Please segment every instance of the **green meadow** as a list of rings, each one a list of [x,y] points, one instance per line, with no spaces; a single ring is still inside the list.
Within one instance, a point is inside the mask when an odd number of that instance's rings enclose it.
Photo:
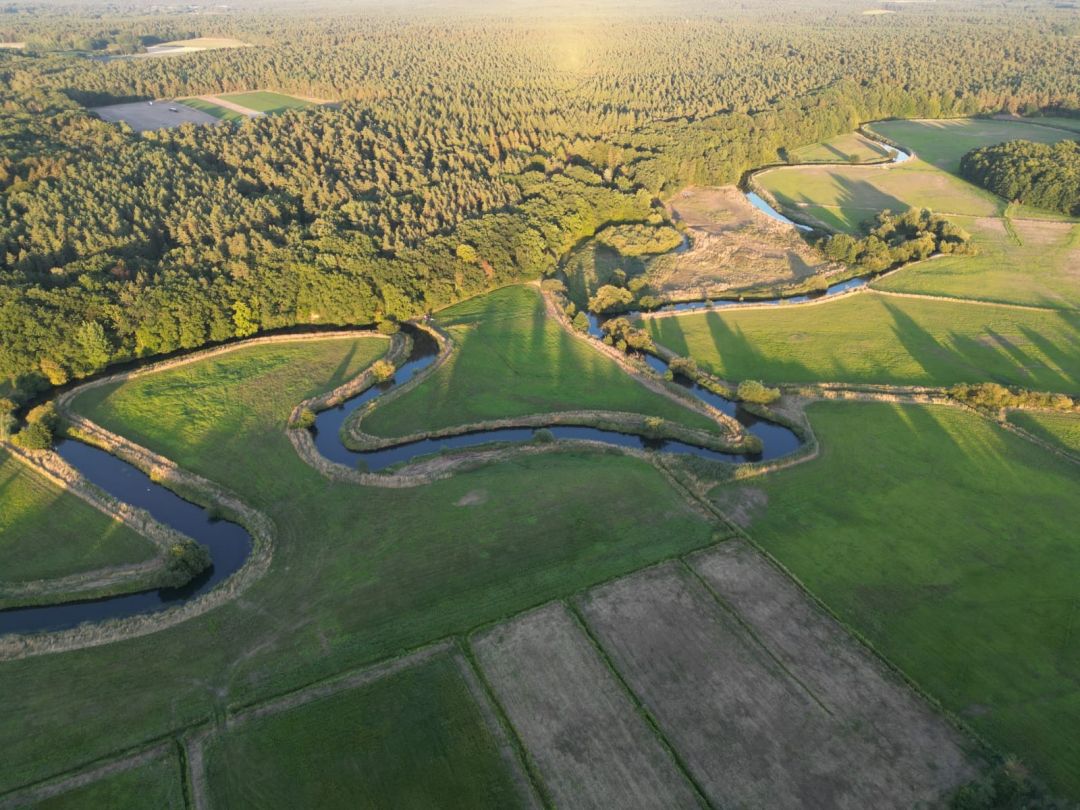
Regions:
[[[195,97],[183,99],[180,103],[193,108],[207,113],[219,119],[232,122],[238,122],[246,120],[248,116],[231,109],[226,108],[207,100]]]
[[[495,741],[452,658],[444,655],[362,686],[277,714],[266,716],[221,733],[207,746],[206,757],[210,794],[215,807],[256,806],[262,808],[382,808],[390,795],[396,808],[440,808],[519,807],[522,803]]]
[[[183,810],[187,807],[179,758],[171,755],[118,773],[110,775],[86,785],[39,802],[34,805],[39,810],[85,810],[89,808],[108,808],[112,810],[140,810],[145,807],[157,810]]]
[[[794,163],[837,163],[878,161],[888,157],[892,154],[890,150],[872,141],[857,133],[847,133],[822,142],[808,145],[789,150],[790,161]]]
[[[572,335],[546,313],[539,294],[533,287],[511,286],[440,312],[437,322],[449,331],[459,350],[424,383],[374,411],[361,422],[365,430],[377,435],[391,437],[483,420],[568,410],[599,409],[653,415],[694,427],[715,428],[715,424],[706,417],[644,387],[605,356]]]
[[[1080,414],[1021,411],[1013,411],[1008,414],[1008,421],[1026,430],[1032,434],[1075,454],[1080,454]]]
[[[654,341],[681,355],[689,355],[715,374],[729,380],[760,379],[771,382],[834,382],[906,384],[943,386],[961,382],[993,382],[1067,393],[1080,392],[1080,369],[1075,360],[1080,342],[1080,312],[1035,311],[999,306],[898,298],[869,292],[858,293],[815,305],[798,305],[699,313],[645,320]]]
[[[717,538],[713,524],[695,513],[652,465],[624,456],[584,452],[550,454],[482,468],[419,488],[385,489],[330,482],[299,459],[284,432],[287,415],[297,401],[340,385],[385,350],[386,342],[363,338],[253,347],[87,393],[74,403],[79,412],[228,487],[272,519],[278,534],[270,571],[243,595],[203,616],[153,635],[84,650],[0,663],[0,687],[6,707],[0,727],[0,792],[214,717],[229,706],[245,705],[495,620],[662,559],[708,545]]]
[[[313,106],[312,102],[284,94],[267,91],[255,91],[249,92],[221,94],[220,98],[230,101],[248,109],[270,114],[291,109],[302,109]]]
[[[60,577],[108,567],[140,562],[156,557],[156,549],[150,542],[124,525],[104,515],[75,496],[64,491],[0,449],[0,582],[19,582]]]
[[[1080,742],[1074,732],[1080,724],[1080,647],[1074,642],[1079,608],[1080,548],[1071,516],[1080,500],[1080,480],[1074,466],[972,414],[952,408],[859,403],[819,403],[807,411],[823,446],[815,462],[713,491],[721,503],[737,501],[755,491],[755,501],[767,504],[748,528],[749,534],[843,620],[928,692],[1001,751],[1016,753],[1055,789],[1075,796],[1080,790]]]

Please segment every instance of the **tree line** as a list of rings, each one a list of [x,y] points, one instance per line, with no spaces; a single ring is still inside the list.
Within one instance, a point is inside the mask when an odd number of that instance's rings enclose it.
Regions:
[[[1001,144],[973,149],[961,158],[960,169],[961,175],[970,181],[1008,200],[1073,216],[1080,216],[1080,141],[1066,140],[1053,144],[1044,144],[1021,140],[1015,140]]]

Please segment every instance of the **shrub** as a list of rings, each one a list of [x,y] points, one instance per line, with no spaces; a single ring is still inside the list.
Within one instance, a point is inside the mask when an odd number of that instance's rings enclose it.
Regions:
[[[780,393],[779,389],[766,387],[762,382],[755,380],[745,380],[740,383],[737,388],[736,395],[739,400],[746,402],[766,405],[776,401],[780,397]]]
[[[400,331],[400,326],[396,321],[390,320],[381,320],[376,324],[376,328],[379,333],[387,335],[393,335]]]
[[[12,442],[17,446],[27,450],[46,450],[51,448],[53,443],[53,433],[46,425],[39,423],[28,424],[28,425],[12,437]]]
[[[53,402],[49,401],[30,410],[27,416],[27,424],[42,424],[51,432],[53,432],[59,427],[60,419]]]
[[[669,368],[673,374],[678,374],[691,379],[696,379],[699,373],[698,367],[696,362],[693,358],[687,357],[674,357],[668,364]]]
[[[371,371],[376,381],[380,383],[391,379],[394,375],[396,370],[394,365],[390,362],[384,359],[379,359],[371,366]]]
[[[315,412],[308,408],[303,408],[292,422],[289,428],[300,430],[306,430],[312,428],[315,424],[317,418]]]
[[[163,581],[166,586],[175,588],[183,586],[212,565],[212,559],[206,547],[191,540],[185,540],[174,543],[169,549]]]
[[[594,296],[589,299],[588,306],[589,310],[598,314],[623,309],[631,304],[633,300],[633,294],[627,289],[610,285],[604,285],[599,288]]]
[[[659,434],[664,426],[664,419],[660,417],[651,416],[644,419],[644,423],[645,431],[651,435],[655,435]]]
[[[585,312],[579,311],[574,317],[572,323],[573,327],[578,331],[584,333],[588,331],[589,327],[589,319]]]
[[[547,428],[540,428],[534,432],[532,439],[535,443],[542,444],[548,444],[555,441],[555,437],[552,431]]]

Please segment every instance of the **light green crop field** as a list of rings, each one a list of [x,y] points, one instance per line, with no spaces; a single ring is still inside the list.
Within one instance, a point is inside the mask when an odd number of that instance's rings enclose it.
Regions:
[[[1080,499],[1080,480],[1076,467],[972,414],[951,408],[871,403],[819,403],[807,412],[823,445],[819,459],[736,487],[727,485],[714,492],[722,504],[748,499],[767,504],[748,528],[750,535],[856,631],[951,711],[960,716],[1001,751],[1019,753],[1026,764],[1064,794],[1080,795],[1080,680],[1080,646],[1076,642],[1076,623],[1080,608],[1080,549],[1072,516]]]
[[[1080,225],[1070,222],[1054,222],[1043,220],[955,217],[951,220],[971,234],[978,250],[977,255],[940,257],[909,266],[872,283],[876,289],[1072,309],[1080,308]]]
[[[294,402],[339,385],[386,349],[386,342],[366,338],[253,347],[88,393],[74,403],[78,411],[229,488],[272,519],[278,532],[271,569],[242,596],[204,615],[150,636],[84,650],[0,663],[0,751],[0,793],[218,715],[224,706],[246,705],[501,618],[659,560],[711,544],[718,536],[714,525],[693,511],[655,468],[634,458],[590,453],[555,453],[477,469],[419,488],[385,489],[330,482],[299,459],[283,429]]]
[[[1008,421],[1047,441],[1060,446],[1067,451],[1080,455],[1080,414],[1014,411],[1008,414]]]
[[[822,142],[803,146],[790,150],[791,162],[802,163],[822,162],[827,163],[845,163],[854,160],[858,162],[878,161],[891,156],[890,150],[872,141],[857,133],[848,133]]]
[[[1028,119],[1031,123],[1044,125],[1077,132],[1080,132],[1080,119],[1076,118],[1035,117]]]
[[[862,224],[884,209],[900,213],[912,207],[926,207],[937,213],[984,217],[1000,216],[1006,204],[993,195],[916,158],[896,166],[826,166],[787,167],[770,170],[756,176],[757,181],[785,208],[805,219],[814,218],[831,230],[858,232]]]
[[[494,740],[452,659],[443,656],[357,688],[278,714],[258,719],[223,734],[209,746],[206,756],[210,793],[214,807],[301,808],[383,808],[391,797],[394,808],[511,808],[522,804]]]
[[[157,810],[182,810],[186,807],[180,763],[177,757],[169,756],[134,768],[111,775],[76,789],[39,802],[33,806],[39,810],[85,810],[89,808],[107,808],[111,810],[141,810],[148,807]]]
[[[364,429],[379,436],[398,436],[431,429],[460,425],[480,420],[579,409],[601,409],[654,415],[692,426],[716,429],[709,419],[643,387],[609,359],[570,334],[546,314],[539,293],[532,287],[512,286],[447,309],[438,316],[439,323],[448,329],[459,350],[423,384],[375,411],[362,422]]]
[[[219,119],[232,122],[246,121],[248,117],[234,110],[228,109],[201,98],[193,97],[182,99],[184,105],[207,113]]]
[[[59,577],[107,567],[140,562],[155,557],[156,549],[150,542],[123,524],[109,518],[73,495],[62,490],[0,449],[0,581],[18,582]]]
[[[219,97],[251,110],[267,113],[281,112],[288,109],[302,109],[313,106],[313,102],[283,94],[267,91],[254,91],[250,92],[222,94]]]
[[[1068,393],[1080,392],[1080,365],[1075,361],[1080,347],[1080,312],[1031,311],[999,306],[899,298],[870,292],[851,295],[821,304],[709,312],[651,319],[645,321],[655,341],[681,355],[690,355],[714,373],[728,380],[761,379],[772,382],[839,382],[910,384],[943,386],[961,382],[993,382]]]
[[[972,149],[1019,139],[1042,143],[1054,143],[1070,137],[1069,133],[1044,126],[1030,124],[1023,121],[969,118],[940,120],[899,120],[873,123],[872,127],[875,131],[904,146],[913,149],[920,159],[947,172],[956,173],[962,156]]]

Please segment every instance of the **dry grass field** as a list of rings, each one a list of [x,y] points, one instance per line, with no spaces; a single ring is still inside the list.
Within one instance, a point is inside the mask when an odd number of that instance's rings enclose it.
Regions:
[[[748,629],[744,618],[723,604],[690,569],[678,563],[666,563],[594,589],[578,601],[585,620],[631,690],[637,695],[712,803],[718,806],[759,807],[903,808],[935,802],[976,773],[951,731],[926,710],[914,714],[918,721],[913,728],[907,714],[876,718],[834,710],[825,691],[820,694],[786,665],[792,647],[810,672],[819,653],[811,649],[829,638],[818,630],[808,607],[783,603],[784,591],[777,595],[780,615],[774,620],[789,627],[774,632],[793,634],[777,640]],[[843,666],[837,674],[825,673],[824,678],[864,677],[865,669]],[[878,677],[861,687],[876,696],[882,681]]]
[[[473,648],[485,676],[532,759],[556,807],[680,808],[701,806],[701,802],[677,766],[569,612],[560,604],[552,604],[487,630],[473,640]]]
[[[822,273],[838,270],[838,266],[827,262],[801,238],[795,228],[772,219],[754,207],[736,187],[728,186],[717,188],[690,188],[679,193],[668,204],[673,218],[685,225],[691,241],[690,249],[681,253],[670,253],[656,258],[649,264],[647,277],[651,288],[663,297],[675,300],[686,300],[713,297],[756,288],[793,284]]]

